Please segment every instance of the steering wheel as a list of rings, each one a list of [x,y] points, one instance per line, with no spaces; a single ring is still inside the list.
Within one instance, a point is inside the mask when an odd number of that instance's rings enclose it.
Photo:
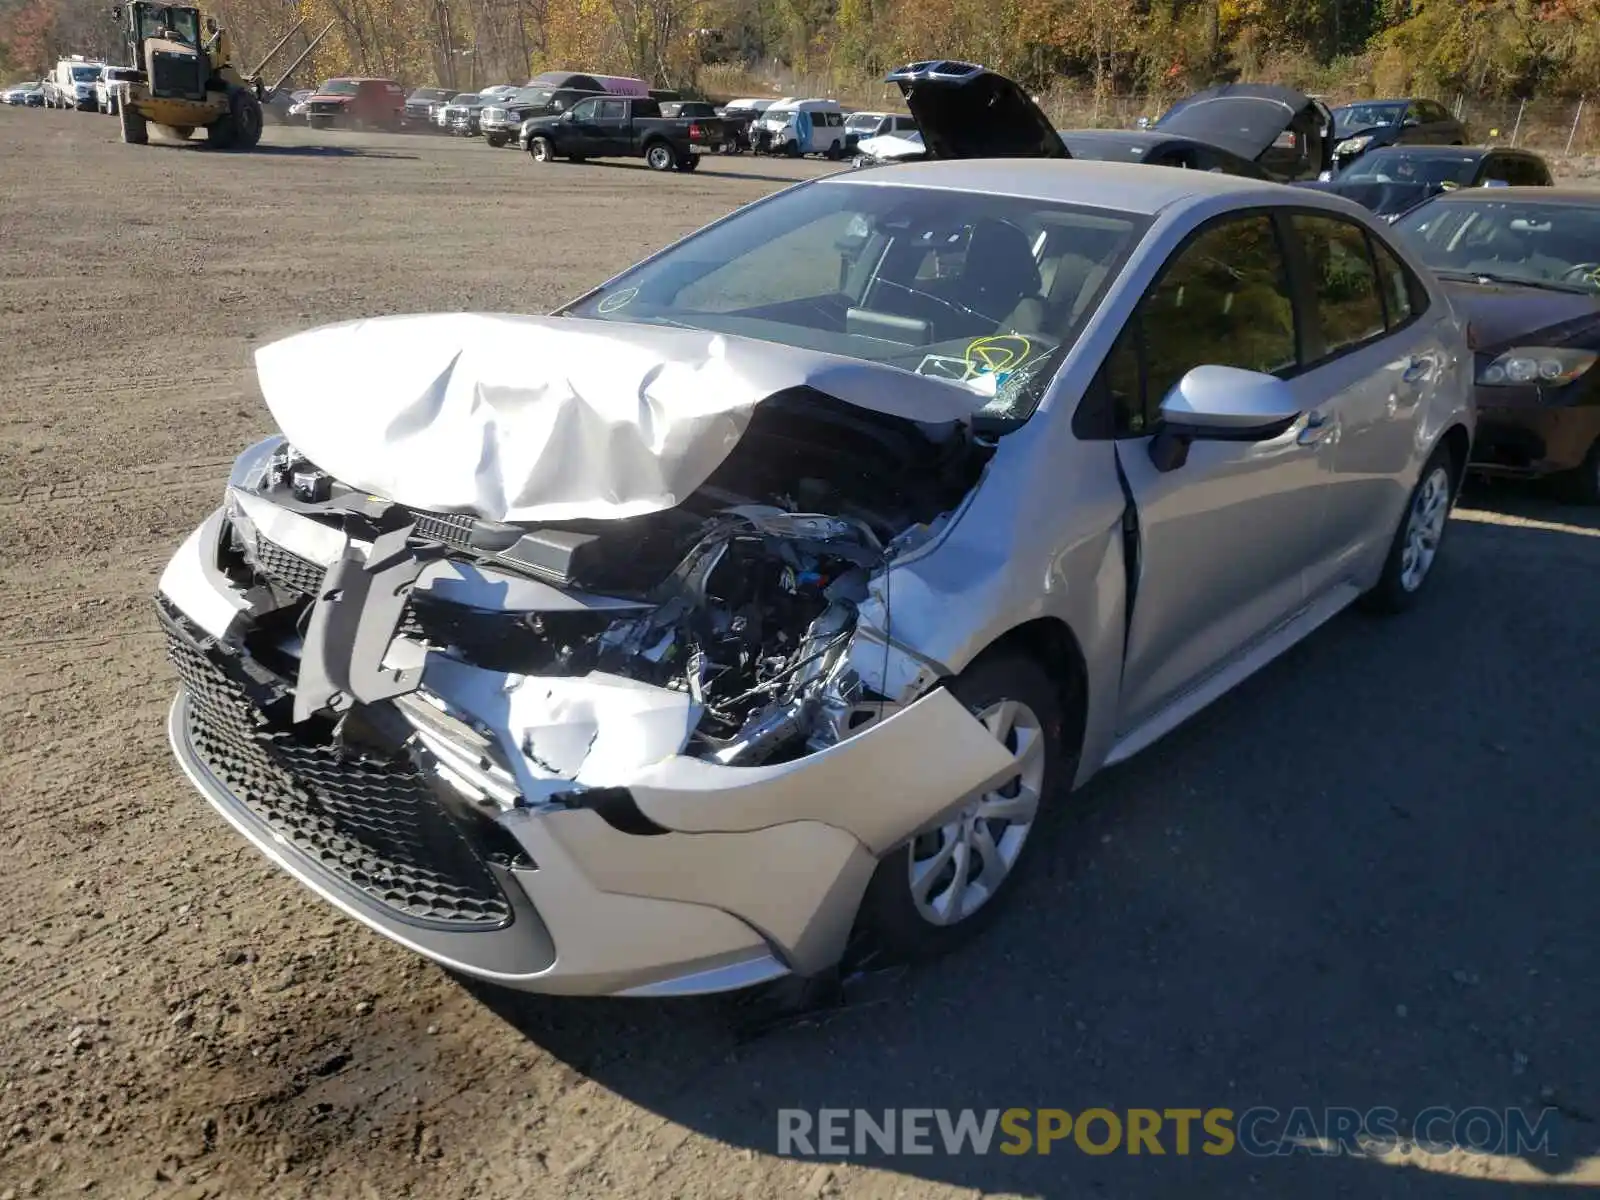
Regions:
[[[1564,282],[1569,280],[1585,282],[1593,286],[1600,287],[1600,262],[1580,262],[1569,267],[1559,278]]]

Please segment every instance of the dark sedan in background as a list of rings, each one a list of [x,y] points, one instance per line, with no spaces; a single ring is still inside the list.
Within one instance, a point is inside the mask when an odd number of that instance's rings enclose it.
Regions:
[[[1573,501],[1600,505],[1600,375],[1594,368],[1600,356],[1600,193],[1575,189],[1521,188],[1446,192],[1403,216],[1394,225],[1445,284],[1458,311],[1469,320],[1474,348],[1478,423],[1472,467],[1480,473],[1554,478]]]
[[[1304,185],[1340,194],[1391,220],[1431,197],[1450,189],[1492,186],[1552,187],[1553,179],[1548,163],[1532,152],[1499,147],[1396,147],[1376,150],[1361,157],[1331,181],[1321,181]]]
[[[1411,98],[1363,101],[1333,109],[1335,171],[1340,170],[1372,150],[1394,145],[1463,145],[1470,140],[1465,126],[1441,105],[1431,100]]]

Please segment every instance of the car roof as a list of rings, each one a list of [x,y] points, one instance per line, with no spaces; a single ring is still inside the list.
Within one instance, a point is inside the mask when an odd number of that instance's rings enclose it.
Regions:
[[[1086,205],[1149,215],[1190,198],[1236,195],[1290,203],[1300,200],[1300,191],[1265,181],[1213,172],[1094,160],[1012,158],[915,161],[896,165],[892,171],[849,172],[830,177],[824,182],[858,186],[917,186]]]
[[[1516,186],[1491,188],[1460,188],[1447,191],[1433,198],[1437,202],[1453,203],[1496,202],[1514,202],[1552,204],[1600,209],[1600,191],[1576,187]]]
[[[1527,152],[1506,147],[1462,146],[1445,146],[1409,143],[1393,146],[1378,147],[1367,151],[1357,162],[1383,157],[1480,159],[1492,152],[1496,153],[1525,155]]]

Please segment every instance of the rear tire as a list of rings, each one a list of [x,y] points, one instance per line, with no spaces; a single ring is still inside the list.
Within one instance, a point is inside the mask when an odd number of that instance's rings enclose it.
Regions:
[[[492,148],[501,148],[505,146],[507,142],[507,136],[498,134],[485,135],[486,144]]]
[[[123,105],[119,111],[120,138],[124,144],[145,145],[148,141],[148,128],[145,118],[135,109]]]
[[[684,172],[692,172],[696,170],[700,164],[699,156],[690,155],[679,162],[677,166],[678,170]]]
[[[674,169],[677,164],[672,148],[665,142],[655,142],[645,148],[644,154],[645,160],[650,169],[658,171],[666,171]]]
[[[1448,517],[1464,470],[1448,446],[1440,444],[1427,461],[1406,504],[1377,585],[1361,597],[1361,606],[1372,612],[1391,614],[1402,612],[1412,607],[1432,573],[1448,526]]]
[[[868,943],[867,949],[900,961],[940,957],[983,930],[1010,895],[1059,789],[1070,783],[1071,757],[1062,735],[1068,726],[1060,689],[1037,662],[1010,652],[981,656],[950,685],[950,692],[987,725],[1018,758],[1019,775],[973,801],[967,813],[889,853],[877,867],[864,896],[856,924]]]
[[[1582,465],[1572,471],[1564,473],[1555,481],[1562,498],[1572,503],[1590,506],[1600,505],[1600,439],[1590,449]]]
[[[829,146],[825,153],[826,158],[831,161],[837,162],[843,157],[843,153],[838,142],[833,142]]]

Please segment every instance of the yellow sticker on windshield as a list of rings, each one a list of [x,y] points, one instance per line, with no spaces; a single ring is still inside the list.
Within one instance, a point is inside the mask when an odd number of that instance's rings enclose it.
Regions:
[[[977,339],[970,343],[965,350],[964,358],[974,372],[981,373],[1001,373],[1013,370],[1030,356],[1032,347],[1028,338],[1018,334],[1002,334]]]

